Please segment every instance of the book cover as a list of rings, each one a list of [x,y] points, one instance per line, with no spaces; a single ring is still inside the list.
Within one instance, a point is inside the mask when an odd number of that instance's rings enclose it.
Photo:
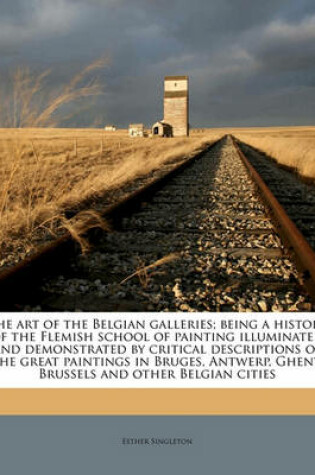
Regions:
[[[31,0],[27,2],[2,0],[0,8],[0,177],[0,256],[0,455],[4,474],[53,474],[57,472],[81,475],[88,473],[140,474],[209,472],[222,475],[232,471],[238,475],[305,472],[311,469],[315,405],[314,309],[315,267],[314,200],[314,34],[315,12],[313,2],[226,0],[167,1],[133,0]]]

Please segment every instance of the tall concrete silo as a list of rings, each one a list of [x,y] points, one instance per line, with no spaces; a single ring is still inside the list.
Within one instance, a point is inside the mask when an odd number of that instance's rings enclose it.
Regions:
[[[189,83],[188,76],[166,76],[164,82],[164,122],[172,126],[172,133],[174,137],[187,136],[189,135]]]

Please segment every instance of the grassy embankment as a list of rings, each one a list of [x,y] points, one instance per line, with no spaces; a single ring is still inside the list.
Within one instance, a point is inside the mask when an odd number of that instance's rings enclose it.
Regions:
[[[61,232],[62,228],[70,227],[72,223],[64,218],[64,210],[77,207],[82,201],[92,197],[98,197],[111,190],[118,188],[140,176],[148,173],[177,158],[188,155],[221,135],[215,132],[193,134],[191,138],[158,139],[142,138],[130,139],[125,131],[118,131],[114,133],[106,133],[100,129],[68,129],[38,128],[36,129],[0,129],[0,179],[2,184],[0,198],[0,249],[1,253],[0,265],[7,253],[18,252],[24,254],[33,251],[46,235],[51,237]]]
[[[274,158],[279,163],[290,167],[300,175],[307,178],[311,178],[315,180],[315,127],[285,127],[281,128],[236,129],[232,132],[238,139],[263,151],[268,155]]]

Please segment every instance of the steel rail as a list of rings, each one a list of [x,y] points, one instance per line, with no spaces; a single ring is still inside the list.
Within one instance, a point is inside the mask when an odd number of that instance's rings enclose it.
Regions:
[[[33,296],[37,294],[36,288],[44,277],[52,276],[66,268],[72,258],[80,252],[80,248],[77,242],[76,242],[68,231],[66,234],[51,243],[44,246],[38,251],[17,264],[0,272],[0,311],[5,311],[20,310],[19,306],[14,303],[15,298],[18,302],[23,296],[27,296],[31,301]],[[224,137],[208,145],[202,150],[177,165],[170,171],[164,175],[155,179],[139,189],[131,193],[117,203],[107,207],[101,212],[103,218],[106,219],[116,230],[119,223],[124,216],[140,207],[143,202],[149,201],[153,198],[154,194],[173,178],[178,175],[185,169],[192,165],[196,161],[201,158],[211,149],[224,138]],[[87,236],[93,239],[93,234],[95,229],[87,232]]]
[[[255,183],[260,191],[261,195],[271,212],[271,218],[273,218],[274,223],[278,230],[281,237],[290,251],[293,253],[298,269],[301,273],[303,283],[314,302],[315,300],[315,252],[290,218],[283,207],[268,187],[265,182],[249,161],[240,148],[234,136],[231,136],[233,143],[238,154],[247,169],[248,173]]]

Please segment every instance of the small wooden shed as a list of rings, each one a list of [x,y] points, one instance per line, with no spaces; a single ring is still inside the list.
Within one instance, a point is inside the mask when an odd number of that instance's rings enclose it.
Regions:
[[[129,127],[129,136],[132,137],[144,137],[144,124],[130,124]]]
[[[152,136],[167,137],[172,137],[172,126],[167,123],[163,121],[157,121],[152,127]]]

